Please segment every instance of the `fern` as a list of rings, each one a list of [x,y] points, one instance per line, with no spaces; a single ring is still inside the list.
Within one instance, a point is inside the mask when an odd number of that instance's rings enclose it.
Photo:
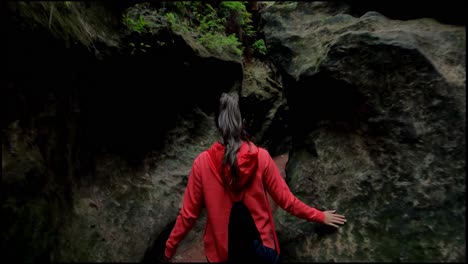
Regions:
[[[266,55],[267,53],[267,48],[263,39],[258,39],[260,40],[255,41],[252,46],[252,49],[262,55]]]
[[[136,21],[130,17],[129,18],[128,14],[124,14],[123,17],[123,22],[130,31],[136,32],[140,34],[145,33],[147,33],[147,30],[148,22],[144,20],[144,18],[140,15]]]
[[[192,1],[175,1],[173,2],[163,2],[161,6],[158,10],[158,14],[165,20],[172,31],[177,32],[192,32],[194,37],[206,48],[211,51],[217,53],[227,52],[238,56],[242,56],[245,43],[251,43],[252,39],[256,34],[256,32],[252,25],[252,15],[247,10],[246,5],[247,1],[226,1],[214,2]],[[127,16],[124,16],[124,23],[131,31],[139,33],[145,33],[147,28],[147,22],[140,16],[136,21]],[[251,46],[261,54],[266,51],[265,47],[258,43]]]

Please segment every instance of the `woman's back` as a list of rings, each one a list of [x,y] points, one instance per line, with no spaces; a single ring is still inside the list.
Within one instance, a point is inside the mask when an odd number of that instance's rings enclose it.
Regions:
[[[204,237],[204,244],[207,257],[210,262],[218,262],[227,261],[228,237],[228,227],[230,210],[232,206],[232,202],[242,199],[244,203],[249,209],[262,239],[264,245],[274,249],[276,248],[273,223],[270,217],[271,213],[262,180],[269,155],[265,150],[257,147],[252,143],[243,143],[238,153],[239,173],[239,179],[237,188],[238,192],[230,191],[229,185],[230,179],[221,173],[224,148],[220,143],[216,142],[211,147],[196,158],[189,178],[189,182],[184,199],[184,208],[181,212],[180,217],[184,218],[184,223],[191,224],[198,216],[200,210],[205,206],[207,215]],[[170,244],[179,242],[168,240]],[[184,225],[183,229],[189,227]],[[196,201],[201,198],[201,202]]]

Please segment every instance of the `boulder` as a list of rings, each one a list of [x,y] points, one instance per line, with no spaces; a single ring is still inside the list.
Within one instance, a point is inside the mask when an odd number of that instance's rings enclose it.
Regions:
[[[279,211],[276,215],[280,241],[285,261],[465,261],[463,229],[465,229],[465,123],[466,93],[465,56],[466,40],[465,27],[442,24],[430,17],[404,21],[390,19],[372,10],[359,17],[350,16],[350,8],[345,4],[321,2],[276,4],[264,9],[262,15],[266,42],[274,62],[283,76],[285,93],[290,109],[290,127],[293,144],[287,167],[287,182],[293,192],[303,201],[322,210],[336,210],[347,217],[347,223],[337,231],[319,224],[308,223]]]

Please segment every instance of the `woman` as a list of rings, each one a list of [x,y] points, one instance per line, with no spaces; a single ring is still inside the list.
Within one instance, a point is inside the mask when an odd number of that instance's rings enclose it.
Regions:
[[[325,224],[335,227],[346,222],[345,217],[332,211],[321,211],[308,206],[299,200],[292,194],[268,152],[248,141],[244,133],[243,124],[237,95],[222,93],[220,100],[220,105],[216,120],[216,125],[222,136],[222,143],[216,142],[207,150],[202,153],[195,159],[189,176],[186,190],[184,195],[182,208],[177,218],[176,223],[166,243],[165,256],[167,261],[175,254],[177,246],[193,226],[203,207],[207,209],[207,219],[204,236],[204,244],[206,257],[209,262],[223,262],[228,261],[228,229],[232,203],[241,200],[249,210],[259,234],[263,251],[271,252],[275,255],[279,255],[280,251],[269,203],[266,191],[280,207],[295,216],[307,220]],[[278,257],[270,258],[275,263]]]

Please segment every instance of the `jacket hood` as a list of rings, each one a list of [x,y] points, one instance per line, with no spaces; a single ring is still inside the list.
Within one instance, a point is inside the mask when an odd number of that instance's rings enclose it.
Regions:
[[[212,161],[212,165],[217,172],[222,181],[227,188],[234,192],[238,192],[242,190],[245,186],[249,184],[254,175],[258,165],[258,147],[251,142],[247,142],[243,141],[237,155],[237,159],[239,170],[239,177],[238,181],[233,182],[232,177],[230,171],[230,166],[226,166],[222,164],[225,148],[220,142],[216,142],[207,150],[210,156]]]

